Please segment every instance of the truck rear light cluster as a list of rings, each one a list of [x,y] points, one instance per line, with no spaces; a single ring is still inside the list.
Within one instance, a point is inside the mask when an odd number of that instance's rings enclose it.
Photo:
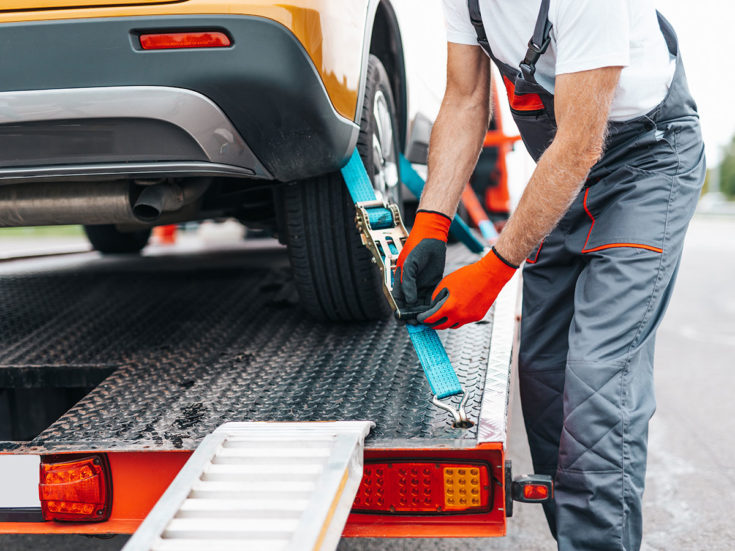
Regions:
[[[104,456],[96,455],[70,461],[52,462],[42,462],[40,468],[40,477],[39,494],[44,520],[85,521],[102,521],[109,517],[111,505],[111,496],[109,476],[109,470]]]
[[[426,514],[475,513],[488,511],[491,503],[492,489],[488,465],[483,463],[429,462],[412,462],[397,461],[391,462],[367,463],[364,468],[363,478],[353,505],[353,513],[399,514]]]
[[[157,50],[172,49],[195,48],[225,48],[231,46],[231,40],[225,33],[217,31],[201,31],[199,32],[176,32],[166,33],[144,34],[140,34],[140,45],[143,50]]]

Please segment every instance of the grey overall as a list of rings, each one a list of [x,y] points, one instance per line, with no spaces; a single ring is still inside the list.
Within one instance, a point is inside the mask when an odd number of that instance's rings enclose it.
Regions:
[[[696,106],[690,95],[674,29],[659,13],[659,23],[671,54],[676,57],[676,72],[666,99],[649,114],[624,123],[610,123],[604,157],[595,165],[581,193],[556,228],[532,254],[524,267],[523,302],[519,371],[522,405],[535,471],[555,477],[555,501],[545,507],[547,520],[561,550],[639,550],[642,536],[642,502],[646,465],[648,423],[655,410],[653,363],[655,335],[673,291],[687,227],[694,211],[705,175],[704,149]],[[483,30],[478,0],[469,0],[470,14],[481,45],[498,66],[510,87],[511,102],[527,110],[513,113],[530,154],[538,160],[555,135],[553,96],[535,82],[535,64],[549,45],[548,0],[542,0],[538,23],[520,70],[494,59]],[[544,109],[528,111],[540,99]]]

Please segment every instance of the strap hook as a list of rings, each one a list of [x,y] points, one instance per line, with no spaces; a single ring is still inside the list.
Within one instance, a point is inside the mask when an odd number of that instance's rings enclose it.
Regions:
[[[467,429],[474,425],[469,419],[466,412],[465,407],[469,399],[469,394],[463,387],[461,393],[462,398],[457,409],[448,403],[442,402],[440,398],[436,395],[433,396],[432,403],[437,407],[451,413],[454,419],[453,426],[456,428]]]

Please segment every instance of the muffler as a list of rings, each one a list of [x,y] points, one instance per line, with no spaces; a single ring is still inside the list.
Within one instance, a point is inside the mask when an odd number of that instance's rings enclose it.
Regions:
[[[180,183],[166,182],[146,182],[132,183],[128,181],[58,183],[30,183],[7,185],[0,185],[0,227],[82,224],[86,225],[109,224],[154,224],[165,214],[166,221],[173,220],[169,215],[195,202],[205,193],[210,181],[206,179],[197,179]],[[186,215],[191,217],[191,212],[187,211]]]
[[[130,200],[130,183],[126,181],[89,183],[85,182],[73,183],[31,183],[0,186],[0,227],[79,224],[112,224],[135,221]]]

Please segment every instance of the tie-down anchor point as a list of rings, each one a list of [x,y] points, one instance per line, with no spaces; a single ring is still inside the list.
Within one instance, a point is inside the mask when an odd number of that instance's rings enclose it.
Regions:
[[[459,404],[456,408],[450,403],[443,401],[437,395],[433,395],[432,402],[435,406],[452,414],[453,418],[453,427],[460,429],[468,429],[474,426],[474,424],[468,417],[466,413],[465,407],[469,399],[469,393],[463,389],[460,393],[450,396],[444,398],[444,400],[448,400],[458,395],[462,397]]]

